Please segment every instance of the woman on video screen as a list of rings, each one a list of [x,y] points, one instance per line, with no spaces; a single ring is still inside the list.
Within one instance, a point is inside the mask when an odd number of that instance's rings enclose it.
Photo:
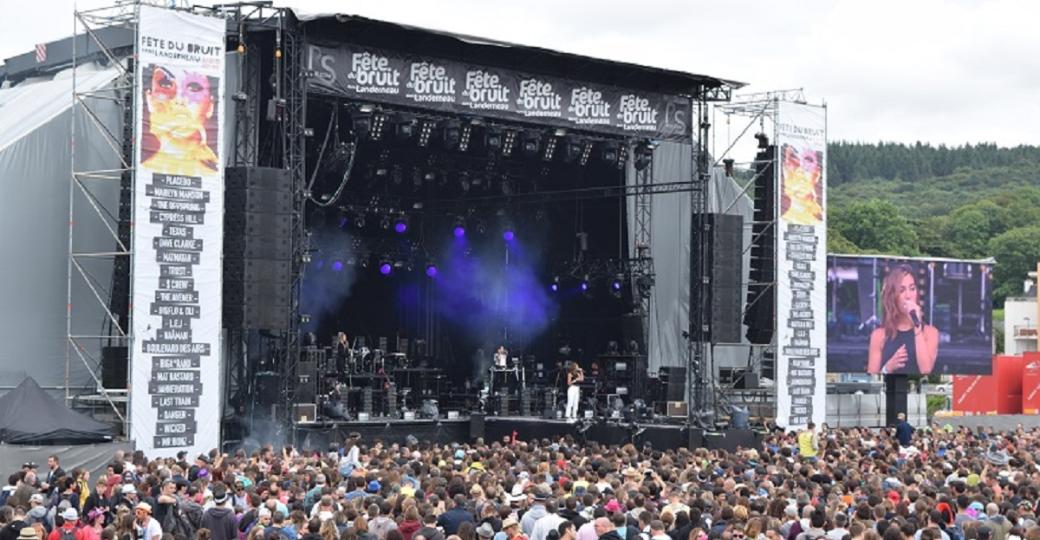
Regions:
[[[928,374],[934,369],[938,350],[938,329],[922,320],[922,311],[919,304],[917,285],[913,274],[909,266],[901,265],[892,269],[885,278],[882,290],[882,302],[883,316],[882,325],[871,333],[868,352],[867,372],[871,374],[915,373]]]

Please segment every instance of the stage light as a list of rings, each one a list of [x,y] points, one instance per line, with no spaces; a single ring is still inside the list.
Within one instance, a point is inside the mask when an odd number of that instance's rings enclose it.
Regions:
[[[394,117],[394,133],[397,139],[401,141],[405,141],[410,139],[415,135],[416,129],[416,120],[411,115],[399,114]]]
[[[542,157],[544,161],[552,161],[555,151],[559,137],[554,134],[549,136],[546,142],[544,152]]]
[[[461,238],[465,236],[465,228],[461,225],[456,225],[453,230],[453,234],[455,238]]]
[[[427,277],[431,278],[435,278],[438,274],[438,270],[436,266],[432,262],[426,266],[425,274],[426,272]]]
[[[486,225],[484,221],[480,219],[479,218],[476,222],[475,228],[477,233],[482,235],[486,233]]]
[[[756,133],[754,136],[757,141],[758,145],[757,144],[758,149],[768,149],[770,145],[769,142],[769,137],[764,133]]]
[[[418,144],[420,147],[424,147],[428,146],[435,124],[434,120],[424,119],[421,123],[418,140]]]
[[[381,140],[386,122],[387,122],[387,115],[380,112],[376,112],[372,114],[371,130],[368,134],[372,141],[377,141]]]
[[[393,266],[388,262],[384,261],[380,263],[379,270],[380,274],[384,276],[389,276],[393,270]]]
[[[468,149],[472,134],[472,125],[467,123],[461,129],[459,141],[459,150],[462,152],[466,152]]]
[[[601,160],[609,164],[616,164],[619,156],[619,146],[617,143],[609,142],[607,143],[603,143],[600,153]]]
[[[515,235],[514,231],[510,228],[506,228],[503,233],[503,239],[507,242],[511,242],[515,239]]]
[[[616,298],[621,298],[624,280],[624,276],[620,275],[616,275],[611,284],[610,290],[612,295]]]
[[[633,163],[636,170],[643,170],[652,163],[653,154],[655,146],[651,141],[645,141],[638,144],[635,148]]]
[[[620,145],[618,152],[618,156],[617,167],[620,170],[624,169],[627,159],[628,161],[629,149],[627,143]]]
[[[394,228],[395,232],[399,234],[403,234],[407,232],[408,228],[408,224],[406,218],[402,217],[396,220],[394,224]]]
[[[585,292],[589,291],[590,287],[590,283],[588,274],[587,274],[583,276],[583,277],[579,287],[582,292]]]
[[[389,229],[391,225],[391,221],[389,217],[385,216],[380,219],[380,227],[385,230],[389,230]]]
[[[502,149],[504,140],[502,130],[498,128],[488,127],[485,132],[484,141],[485,147],[490,155],[493,155]]]
[[[331,267],[333,271],[338,272],[342,271],[344,267],[344,263],[340,260],[336,260],[332,263]]]
[[[552,292],[558,292],[560,287],[560,280],[559,276],[554,276],[552,282],[549,287]]]
[[[503,142],[502,147],[502,155],[505,157],[510,157],[515,147],[517,136],[517,132],[513,130],[507,130],[505,133]]]
[[[362,215],[357,216],[354,221],[355,227],[360,228],[364,228],[366,224],[366,221],[364,216]]]
[[[572,163],[577,161],[582,157],[582,153],[584,146],[580,141],[573,137],[569,137],[563,140],[563,161],[566,163]]]

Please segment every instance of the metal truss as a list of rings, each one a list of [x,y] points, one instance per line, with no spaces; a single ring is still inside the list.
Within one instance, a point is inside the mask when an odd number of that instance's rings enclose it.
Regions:
[[[97,57],[97,52],[85,57],[78,56],[74,38],[72,57],[72,104],[70,115],[69,237],[68,241],[65,387],[66,405],[72,401],[70,373],[74,360],[81,362],[95,383],[98,401],[103,402],[122,423],[125,433],[130,432],[126,409],[126,390],[107,390],[101,382],[101,353],[106,347],[129,348],[133,341],[129,320],[129,295],[132,248],[130,234],[132,209],[134,112],[137,89],[131,50],[110,50],[95,33],[102,29],[112,27],[132,28],[136,34],[139,3],[122,0],[111,6],[75,12],[73,35],[85,34],[111,66],[120,69],[116,82],[100,90],[80,90],[78,83],[80,65]],[[102,224],[111,237],[112,249],[103,251],[77,233],[80,226]],[[77,146],[101,148],[106,162],[119,163],[117,168],[97,169],[86,166],[83,152],[77,152]],[[119,107],[119,124],[113,128],[106,124],[103,108]],[[97,277],[94,265],[111,265],[111,276]],[[86,305],[76,304],[77,298],[90,297]],[[111,195],[116,188],[119,195],[114,201]]]
[[[711,174],[711,157],[709,153],[707,143],[711,125],[709,121],[707,99],[698,99],[691,108],[696,112],[698,135],[694,142],[695,147],[691,157],[693,174],[691,191],[690,252],[690,305],[689,314],[687,380],[688,397],[690,405],[688,409],[688,422],[693,426],[706,427],[713,425],[717,414],[713,381],[715,377],[710,344],[706,336],[710,305],[695,300],[709,297],[711,287],[710,268],[706,263],[712,247],[703,231],[707,224],[707,192]]]
[[[652,254],[652,226],[653,174],[653,160],[642,170],[637,169],[635,173],[634,208],[635,212],[634,251],[636,267],[633,272],[633,298],[637,299],[642,331],[647,351],[649,346],[650,333],[651,293],[655,275]]]

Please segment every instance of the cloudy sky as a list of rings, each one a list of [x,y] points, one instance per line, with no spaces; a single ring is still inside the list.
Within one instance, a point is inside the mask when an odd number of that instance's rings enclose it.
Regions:
[[[748,92],[803,87],[810,101],[828,103],[830,139],[912,141],[953,144],[988,141],[1005,146],[1040,143],[1040,39],[1036,38],[1035,24],[1040,16],[1040,3],[1028,0],[836,0],[639,0],[512,0],[279,0],[278,5],[291,5],[310,12],[348,12],[426,27],[741,80],[749,83]],[[33,0],[16,16],[0,18],[0,59],[28,51],[34,43],[59,38],[71,32],[73,0]],[[111,1],[79,0],[80,8],[107,4]],[[724,137],[725,126],[719,120],[718,133]]]

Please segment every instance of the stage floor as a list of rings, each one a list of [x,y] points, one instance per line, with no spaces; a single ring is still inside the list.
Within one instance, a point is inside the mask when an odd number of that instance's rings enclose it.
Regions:
[[[331,443],[341,444],[352,433],[358,433],[366,442],[405,443],[410,435],[419,440],[443,444],[473,441],[481,437],[486,442],[505,441],[515,437],[518,441],[553,440],[568,436],[579,442],[597,442],[603,444],[621,444],[632,443],[638,446],[649,444],[658,449],[685,447],[701,447],[734,450],[738,448],[758,447],[762,435],[751,430],[735,430],[709,431],[673,424],[642,423],[628,424],[614,420],[594,419],[589,421],[573,423],[564,420],[533,417],[473,415],[456,419],[422,419],[410,420],[379,418],[362,421],[332,421],[295,424],[293,434],[297,445],[305,448],[324,449]]]

